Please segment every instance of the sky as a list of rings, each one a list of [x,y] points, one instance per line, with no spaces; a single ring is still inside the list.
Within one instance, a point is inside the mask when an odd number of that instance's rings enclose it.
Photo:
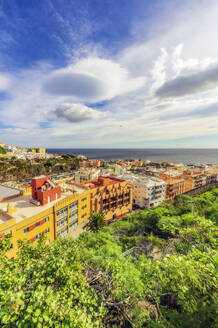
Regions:
[[[59,0],[0,0],[0,141],[24,147],[69,148],[218,148],[218,44],[217,40],[218,20],[218,0]]]

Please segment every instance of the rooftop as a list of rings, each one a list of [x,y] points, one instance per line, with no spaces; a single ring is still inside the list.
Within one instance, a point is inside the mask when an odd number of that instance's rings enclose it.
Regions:
[[[92,189],[104,186],[112,185],[121,182],[125,181],[122,179],[117,178],[112,176],[108,176],[104,177],[101,176],[96,179],[86,181],[79,184],[77,185],[80,187],[85,187],[89,189]]]
[[[16,218],[16,222],[18,223],[26,219],[36,215],[50,208],[60,201],[61,200],[68,196],[75,194],[81,194],[85,190],[84,188],[80,188],[76,186],[71,186],[71,190],[66,190],[62,191],[61,196],[62,197],[45,205],[36,206],[29,201],[32,199],[31,195],[23,195],[1,202],[0,203],[0,224],[3,223],[8,220],[1,212],[6,213],[7,216],[7,208],[8,204],[10,204],[12,208],[16,208],[18,210],[12,214],[10,214],[11,217]]]
[[[155,177],[148,176],[144,176],[140,175],[140,176],[128,173],[123,173],[125,174],[119,175],[120,176],[118,177],[124,180],[126,180],[134,184],[146,185],[147,186],[159,185],[164,183],[163,180],[159,179]]]
[[[21,190],[20,189],[5,185],[1,184],[0,185],[0,200],[3,199],[11,197],[14,197],[20,194],[21,192]]]

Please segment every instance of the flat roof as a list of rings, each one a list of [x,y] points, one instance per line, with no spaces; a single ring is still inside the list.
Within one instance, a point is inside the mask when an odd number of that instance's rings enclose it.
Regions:
[[[147,186],[148,187],[150,186],[161,185],[159,184],[163,185],[164,183],[164,181],[158,178],[152,176],[136,175],[131,174],[127,173],[125,173],[118,176],[119,177],[125,180],[131,182],[129,183],[133,183]]]
[[[32,198],[31,195],[23,195],[19,197],[13,198],[12,199],[1,202],[0,203],[0,209],[6,212],[7,212],[7,207],[9,203],[11,206],[16,208],[18,210],[14,213],[9,215],[12,216],[10,217],[16,218],[16,222],[18,223],[22,221],[38,214],[50,208],[56,204],[58,202],[68,196],[73,195],[73,193],[68,191],[69,192],[64,192],[60,198],[54,201],[42,206],[43,205],[37,206],[35,205],[30,202],[31,198]],[[8,220],[1,215],[0,218],[0,224]]]
[[[0,185],[0,199],[3,199],[19,195],[21,191],[20,189],[5,185],[1,184]]]

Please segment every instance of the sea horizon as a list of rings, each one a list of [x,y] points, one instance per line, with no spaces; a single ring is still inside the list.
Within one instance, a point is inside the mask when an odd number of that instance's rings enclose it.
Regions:
[[[141,159],[144,161],[149,160],[159,162],[165,161],[177,163],[192,164],[200,163],[205,164],[214,164],[218,163],[218,148],[47,148],[47,153],[54,153],[58,154],[69,153],[77,155],[83,155],[91,159],[103,159],[107,161],[121,160],[128,159]]]

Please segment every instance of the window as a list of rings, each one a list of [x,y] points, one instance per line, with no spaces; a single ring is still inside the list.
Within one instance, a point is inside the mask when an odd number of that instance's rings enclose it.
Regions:
[[[64,237],[66,234],[67,236],[68,230],[67,226],[66,228],[65,226],[62,230],[57,233],[57,236],[60,237]]]
[[[57,226],[58,228],[63,226],[66,225],[67,225],[67,218],[63,218],[65,219],[60,220],[57,222]]]
[[[82,207],[82,210],[84,210],[87,206],[86,205]]]
[[[75,229],[78,225],[78,222],[72,222],[71,224],[70,222],[69,229],[71,230]]]
[[[48,222],[49,222],[49,217],[45,218],[45,223]]]
[[[36,223],[35,224],[35,228],[39,226],[40,226],[40,221]]]
[[[69,205],[70,210],[72,208],[74,208],[78,207],[78,201],[76,201],[72,203]]]
[[[81,201],[85,201],[87,198],[86,197],[81,200]]]
[[[29,231],[29,227],[28,227],[24,229],[24,233],[30,232]]]

